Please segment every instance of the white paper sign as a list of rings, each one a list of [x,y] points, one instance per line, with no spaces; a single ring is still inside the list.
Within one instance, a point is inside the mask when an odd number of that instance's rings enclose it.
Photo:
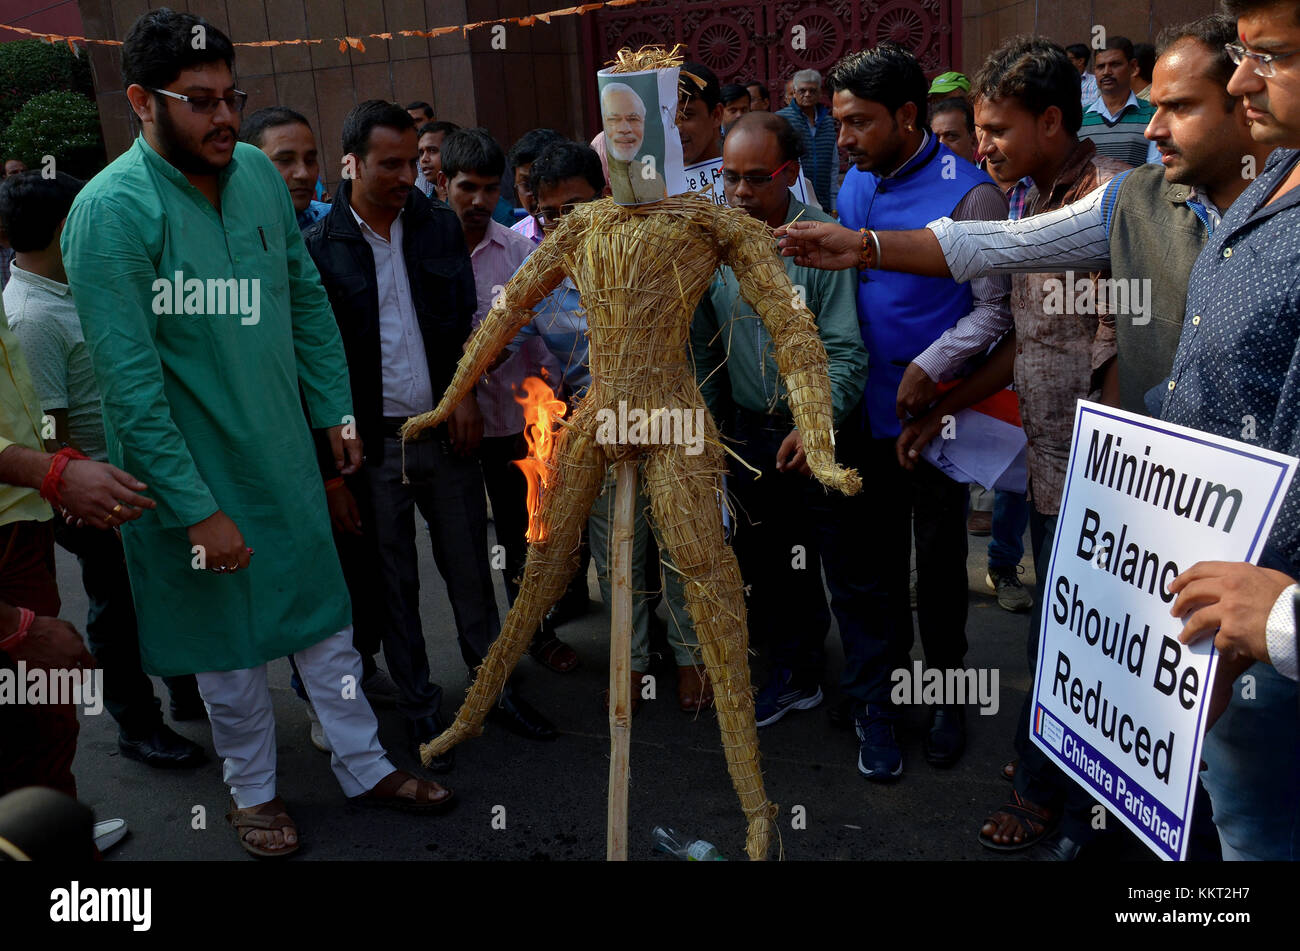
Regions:
[[[1177,640],[1183,624],[1168,613],[1174,599],[1166,587],[1183,570],[1202,560],[1257,562],[1298,461],[1266,449],[1092,403],[1078,401],[1069,466],[1045,591],[1030,729],[1032,741],[1165,860],[1185,859],[1196,780],[1216,659],[1209,637],[1186,647]]]
[[[711,186],[710,196],[716,205],[725,206],[726,201],[722,177],[723,158],[719,158],[685,167],[685,190],[700,192]],[[801,202],[807,203],[807,193],[806,184],[801,168],[799,178],[790,188],[791,193]]]

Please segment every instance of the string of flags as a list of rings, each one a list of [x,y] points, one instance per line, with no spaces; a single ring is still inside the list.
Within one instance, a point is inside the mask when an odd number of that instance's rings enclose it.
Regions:
[[[345,52],[350,48],[365,52],[365,39],[391,40],[398,37],[415,38],[430,38],[459,32],[466,38],[471,30],[501,25],[531,27],[539,22],[550,24],[553,19],[576,15],[582,15],[606,8],[616,8],[647,2],[647,0],[602,0],[521,16],[492,19],[457,25],[444,26],[426,30],[400,30],[351,36],[324,38],[305,38],[233,42],[235,47],[267,47],[337,43],[339,52]],[[75,55],[78,51],[75,44],[121,46],[121,41],[40,32],[17,26],[0,23],[0,29],[44,40],[52,44],[64,42]]]

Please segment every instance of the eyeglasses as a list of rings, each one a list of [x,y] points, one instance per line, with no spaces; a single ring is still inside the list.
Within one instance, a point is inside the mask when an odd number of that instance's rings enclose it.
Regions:
[[[236,89],[228,96],[223,97],[201,96],[193,97],[158,88],[146,87],[151,92],[188,103],[195,114],[208,115],[214,114],[222,103],[228,106],[233,112],[242,113],[247,99],[247,93]]]
[[[770,174],[764,175],[741,175],[735,172],[723,169],[721,176],[725,185],[735,187],[742,181],[754,188],[762,187],[774,181],[779,174],[792,164],[793,160],[788,160]]]
[[[1229,43],[1224,46],[1234,64],[1240,65],[1248,58],[1254,61],[1254,70],[1257,75],[1267,78],[1276,75],[1276,68],[1275,63],[1294,55],[1300,50],[1293,50],[1289,52],[1277,54],[1260,53],[1247,50],[1243,45],[1236,43]]]
[[[561,206],[558,213],[553,214],[540,211],[536,216],[537,220],[543,232],[549,232],[554,230],[559,224],[562,217],[568,214],[582,202],[575,202]]]

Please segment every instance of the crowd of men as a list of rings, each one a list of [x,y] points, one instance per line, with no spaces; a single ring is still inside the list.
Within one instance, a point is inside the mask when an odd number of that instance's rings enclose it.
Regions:
[[[244,114],[230,41],[202,19],[160,8],[139,17],[122,45],[126,93],[142,134],[90,183],[5,163],[0,212],[6,250],[0,416],[0,664],[101,669],[122,753],[155,768],[194,767],[205,751],[167,726],[149,674],[164,678],[172,720],[208,719],[231,798],[229,820],[246,852],[272,858],[297,850],[297,829],[278,793],[267,663],[288,656],[311,730],[345,794],[357,803],[437,814],[456,801],[449,786],[396,769],[379,743],[375,708],[395,709],[414,751],[444,730],[442,689],[430,668],[420,610],[416,526],[426,524],[467,668],[477,668],[500,628],[494,570],[513,604],[526,555],[525,417],[516,396],[536,376],[572,406],[591,384],[580,290],[567,280],[536,307],[533,320],[445,424],[403,443],[400,426],[438,403],[470,335],[510,277],[574,206],[606,197],[614,128],[587,144],[538,128],[504,149],[487,131],[438,120],[428,103],[361,102],[343,123],[344,179],[325,201],[316,134],[305,116],[279,105]],[[913,52],[891,43],[848,54],[827,74],[796,72],[778,110],[762,82],[721,83],[702,63],[684,68],[678,122],[686,165],[720,159],[726,203],[773,228],[792,284],[802,287],[828,357],[838,460],[863,474],[862,495],[827,494],[810,477],[768,333],[724,266],[695,313],[690,344],[704,398],[734,453],[728,485],[737,513],[730,535],[746,585],[750,633],[771,671],[755,700],[759,727],[824,704],[832,616],[844,647],[832,722],[857,732],[859,773],[881,783],[904,775],[891,673],[908,665],[916,629],[928,668],[965,667],[968,530],[989,535],[987,582],[1007,611],[1025,612],[1031,670],[1078,399],[1090,399],[1234,439],[1249,414],[1260,446],[1300,456],[1300,57],[1300,2],[1227,0],[1228,11],[1165,30],[1154,47],[1112,35],[1098,51],[1030,36],[1007,39],[970,77],[951,71],[928,82]],[[1225,685],[1248,673],[1260,686],[1248,703],[1237,689],[1205,739],[1195,858],[1295,859],[1300,850],[1300,737],[1293,595],[1300,572],[1300,487],[1285,497],[1259,565],[1204,561],[1170,584],[1185,641],[1213,637]],[[1090,797],[1030,743],[1027,697],[1002,775],[1013,784],[1006,802],[969,821],[987,848],[1071,860],[1100,844]],[[1011,387],[1027,439],[1027,486],[984,501],[920,456],[950,416]],[[649,667],[654,609],[663,600],[683,712],[707,709],[713,695],[675,573],[663,569],[642,498],[633,545],[633,697]],[[0,705],[0,792],[45,785],[74,796],[75,708]],[[536,633],[529,653],[559,675],[580,663],[558,628],[586,607],[587,557],[609,602],[613,488],[608,483],[588,522],[582,572]],[[1108,312],[1052,314],[1046,288],[1066,272],[1151,281],[1151,323]],[[950,701],[930,708],[922,748],[930,767],[952,766],[966,749],[966,708]],[[59,616],[53,545],[76,555],[90,606],[84,636]],[[521,738],[552,741],[558,728],[508,683],[491,716]],[[1027,530],[1037,579],[1032,591],[1020,579]],[[429,765],[439,775],[455,766],[450,751]],[[207,26],[206,47],[188,42],[197,24]]]

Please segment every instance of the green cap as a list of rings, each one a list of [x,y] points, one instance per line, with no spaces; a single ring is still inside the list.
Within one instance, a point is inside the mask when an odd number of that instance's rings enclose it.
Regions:
[[[971,85],[968,78],[960,72],[950,71],[937,76],[934,80],[929,90],[929,95],[933,95],[960,91],[969,91]]]

